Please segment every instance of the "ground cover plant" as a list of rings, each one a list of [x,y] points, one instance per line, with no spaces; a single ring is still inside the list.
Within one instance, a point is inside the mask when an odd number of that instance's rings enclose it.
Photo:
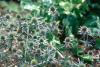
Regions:
[[[0,67],[100,67],[100,1],[98,0],[1,0],[0,3]]]

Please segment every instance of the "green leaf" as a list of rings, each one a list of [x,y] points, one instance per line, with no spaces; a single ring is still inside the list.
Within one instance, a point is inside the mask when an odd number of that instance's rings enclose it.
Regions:
[[[80,48],[75,47],[71,49],[74,55],[79,56],[80,56],[80,53],[83,53],[83,50]]]
[[[42,0],[44,5],[48,6],[48,7],[52,4],[52,0]]]
[[[38,12],[39,8],[39,5],[37,5],[38,3],[37,4],[33,4],[32,0],[21,0],[21,4],[20,2],[22,8],[25,9],[33,11],[31,10],[37,10]]]
[[[85,1],[86,0],[72,0],[72,3],[77,4],[79,4]]]
[[[38,63],[36,59],[32,59],[31,62],[32,65],[36,65]]]
[[[19,7],[20,8],[16,3],[12,2],[11,2],[8,4],[7,5],[6,9],[9,9],[10,11],[19,12],[20,11]]]
[[[76,34],[78,30],[79,26],[79,24],[77,18],[73,15],[68,15],[67,18],[63,19],[63,25],[65,28],[65,32],[71,33]],[[70,32],[68,32],[68,31],[69,31]]]
[[[100,39],[96,39],[96,43],[95,47],[96,49],[100,49]]]
[[[49,31],[46,33],[46,36],[49,42],[53,40],[53,33]]]
[[[86,55],[81,55],[80,58],[86,62],[92,62],[93,61],[93,57],[90,55],[84,54]]]
[[[98,28],[99,22],[99,20],[97,16],[90,15],[87,19],[86,17],[86,20],[83,21],[85,21],[84,25],[91,28]]]
[[[71,43],[73,44],[71,46],[73,47],[71,49],[73,54],[77,56],[79,56],[80,53],[83,53],[83,49],[82,48],[78,48],[78,44],[77,40],[73,40]]]
[[[73,4],[67,1],[68,2],[61,1],[59,4],[61,8],[62,8],[66,11],[64,11],[65,14],[69,14],[73,8]]]
[[[100,37],[99,31],[100,32],[99,28],[91,28],[91,33],[92,31],[93,36]]]

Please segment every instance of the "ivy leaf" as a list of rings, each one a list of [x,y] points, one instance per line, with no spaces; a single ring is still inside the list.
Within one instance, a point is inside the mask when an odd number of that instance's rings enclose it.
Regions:
[[[27,4],[22,7],[25,9],[27,9],[32,11],[33,10],[39,10],[39,6],[31,4]]]
[[[50,6],[52,4],[52,0],[42,0],[43,4],[47,6]]]
[[[95,47],[96,49],[100,49],[100,39],[96,39],[96,43]]]
[[[79,27],[79,24],[77,18],[74,15],[68,15],[65,19],[63,19],[63,24],[65,28],[65,32],[71,33],[72,32],[73,34],[76,34]],[[68,30],[69,29],[69,30]],[[69,31],[69,32],[68,31]]]
[[[20,7],[16,4],[13,2],[9,2],[11,3],[7,4],[7,9],[11,10],[9,11],[19,12],[20,10],[19,9]]]
[[[86,19],[84,25],[91,28],[98,28],[99,26],[98,27],[99,23],[99,18],[96,16],[91,15],[87,18]]]
[[[32,4],[32,0],[21,0],[20,5],[21,3],[21,7],[22,6],[29,4]]]
[[[72,0],[72,3],[77,4],[83,3],[85,0]]]
[[[67,14],[69,14],[73,8],[73,4],[67,1],[67,2],[62,1],[59,3],[60,7],[64,9],[64,13]]]
[[[35,4],[33,4],[32,0],[21,0],[21,4],[20,2],[22,8],[25,9],[32,11],[33,10],[39,10],[39,6],[38,6]]]

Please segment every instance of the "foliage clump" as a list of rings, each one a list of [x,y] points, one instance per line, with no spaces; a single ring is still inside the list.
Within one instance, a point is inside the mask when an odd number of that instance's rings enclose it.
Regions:
[[[0,67],[7,67],[7,66],[11,67],[15,66],[22,67],[48,67],[74,67],[84,67],[87,65],[93,66],[94,63],[100,62],[100,16],[98,12],[97,12],[91,11],[91,7],[92,9],[96,8],[92,6],[98,6],[97,10],[98,9],[100,9],[100,5],[95,3],[92,3],[92,1],[88,0],[89,1],[85,0],[24,0],[16,1],[9,0],[5,1],[0,1]]]

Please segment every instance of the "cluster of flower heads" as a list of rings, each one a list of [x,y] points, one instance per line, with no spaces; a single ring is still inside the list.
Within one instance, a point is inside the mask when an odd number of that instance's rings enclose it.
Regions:
[[[2,63],[2,65],[13,65],[13,61],[16,64],[24,62],[28,62],[29,63],[31,62],[33,64],[37,61],[39,63],[45,61],[45,62],[51,60],[53,60],[55,57],[56,52],[53,48],[52,49],[50,45],[51,45],[49,41],[48,40],[47,36],[49,32],[55,35],[57,34],[54,34],[58,32],[58,24],[55,23],[57,22],[47,23],[39,18],[34,17],[30,19],[24,18],[23,18],[19,15],[18,15],[14,17],[9,14],[4,14],[6,15],[0,16],[0,29],[1,33],[0,38],[0,63]],[[6,64],[5,63],[5,59],[7,63],[8,62],[10,63]],[[33,61],[35,58],[36,60],[33,63]],[[50,35],[49,37],[51,37]],[[1,47],[2,46],[4,47]]]
[[[79,57],[78,59],[78,63],[74,62],[75,58],[72,57],[72,55],[71,51],[67,52],[69,53],[67,54],[66,55],[67,51],[60,53],[58,48],[56,48],[56,44],[57,45],[59,46],[60,43],[57,42],[60,42],[58,37],[58,41],[56,41],[55,37],[58,36],[59,33],[61,33],[58,26],[59,22],[54,21],[49,23],[45,22],[40,16],[40,18],[34,17],[27,19],[29,18],[24,18],[19,15],[14,16],[10,14],[7,13],[7,14],[0,16],[0,65],[1,63],[4,67],[5,65],[11,67],[11,65],[15,65],[19,66],[24,63],[32,64],[34,67],[38,65],[45,64],[50,64],[48,63],[55,64],[60,64],[65,65],[65,67],[69,65],[69,67],[73,66],[78,66],[83,65],[84,67],[84,63],[80,61]],[[78,34],[79,38],[77,37],[80,40],[78,41],[82,43],[86,46],[84,47],[88,47],[89,44],[93,46],[95,43],[94,39],[92,38],[91,40],[91,30],[85,26],[82,26],[79,30]],[[76,46],[78,47],[80,46],[77,40],[78,39],[75,39],[74,35],[69,36],[71,37],[66,37],[64,42],[65,44],[63,45],[62,43],[60,46],[66,46],[66,49],[73,48]],[[54,11],[54,8],[51,8],[51,11]],[[58,54],[61,58],[57,57]],[[75,45],[74,47],[72,46]],[[53,40],[54,38],[54,42]],[[72,61],[72,65],[71,63]],[[49,41],[50,40],[52,41]],[[66,54],[63,54],[64,53]],[[69,57],[66,57],[67,56]]]

